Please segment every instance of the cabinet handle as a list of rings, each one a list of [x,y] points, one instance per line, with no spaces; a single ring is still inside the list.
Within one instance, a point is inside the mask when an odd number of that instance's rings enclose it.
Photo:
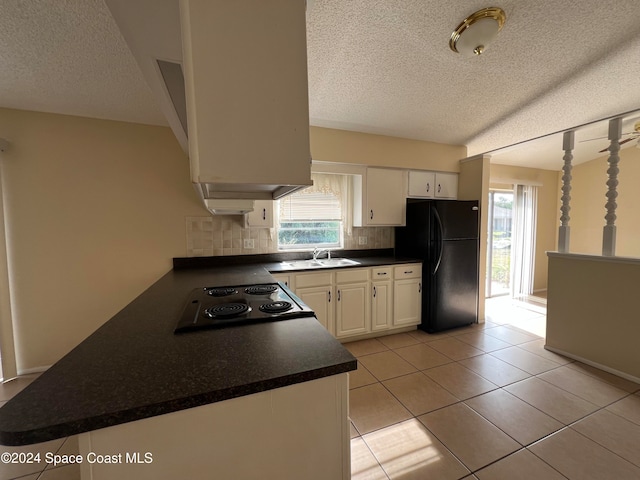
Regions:
[[[376,288],[374,285],[373,290],[373,296],[375,299],[376,295]]]
[[[262,219],[265,220],[266,220],[266,208],[263,208],[263,212]]]
[[[373,210],[370,210],[370,218],[372,221],[373,217]]]
[[[403,273],[407,274],[411,274],[414,272],[412,271],[406,271]]]
[[[441,191],[441,184],[438,184],[438,190],[437,190],[439,194]]]
[[[340,289],[339,291],[338,289],[337,294],[337,301],[340,301],[341,299]]]
[[[430,190],[430,184],[431,183],[427,182],[426,187],[426,192],[429,192]]]
[[[378,276],[382,276],[387,275],[387,272],[378,272],[377,274]]]
[[[418,287],[419,287],[418,289],[418,293],[421,293],[422,289],[422,285],[421,282],[419,282]]]
[[[331,300],[331,291],[328,291],[328,301],[330,304]]]

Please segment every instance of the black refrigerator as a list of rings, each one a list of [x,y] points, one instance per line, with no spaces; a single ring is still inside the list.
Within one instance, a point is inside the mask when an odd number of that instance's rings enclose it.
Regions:
[[[422,318],[421,329],[433,333],[478,322],[479,262],[479,210],[477,201],[433,200],[407,199],[406,227],[395,227],[395,248],[396,256],[417,258],[423,261]]]

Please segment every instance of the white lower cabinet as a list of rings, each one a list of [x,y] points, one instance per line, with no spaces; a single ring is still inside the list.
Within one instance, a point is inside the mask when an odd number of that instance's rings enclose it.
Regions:
[[[336,330],[335,334],[337,338],[353,335],[368,333],[370,330],[369,273],[369,269],[348,269],[336,272]]]
[[[378,332],[382,333],[389,330],[416,325],[421,322],[421,294],[422,290],[421,275],[422,265],[418,263],[379,267],[339,269],[273,275],[280,281],[286,281],[298,297],[314,311],[319,322],[338,339]]]
[[[409,264],[400,266],[394,268],[394,303],[393,326],[401,326],[416,325],[421,323],[422,283],[421,272],[422,268],[420,264]]]
[[[335,334],[333,326],[334,326],[333,317],[334,319],[332,302],[333,290],[333,286],[323,286],[319,287],[310,287],[298,289],[296,292],[297,296],[308,306],[315,312],[315,315],[318,320],[330,333]]]
[[[333,273],[329,270],[321,272],[313,273],[303,273],[295,274],[291,283],[295,284],[295,294],[308,306],[314,311],[317,319],[331,334],[335,335],[334,308],[334,298]]]
[[[272,276],[277,280],[275,281],[281,282],[291,289],[291,290],[295,290],[295,286],[292,281],[293,277],[293,275],[285,274],[272,274]]]
[[[389,329],[392,325],[393,315],[393,282],[392,278],[393,271],[391,267],[372,268],[371,287],[371,331],[381,331]]]

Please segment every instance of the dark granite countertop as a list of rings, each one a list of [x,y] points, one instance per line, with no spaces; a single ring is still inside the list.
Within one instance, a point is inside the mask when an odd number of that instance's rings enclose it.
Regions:
[[[179,335],[174,335],[173,331],[191,289],[205,286],[237,285],[273,282],[273,277],[260,265],[243,265],[173,270],[164,276],[0,409],[0,443],[6,445],[23,445],[41,442],[306,381],[354,370],[357,365],[355,358],[313,318],[295,319]]]
[[[282,268],[282,260],[309,258],[307,254],[282,254],[174,259],[174,268],[12,399],[0,409],[0,445],[23,445],[41,442],[246,395],[354,370],[358,367],[355,358],[313,318],[303,318],[177,335],[173,331],[191,290],[205,286],[244,285],[274,282],[269,272],[296,271]],[[359,259],[359,267],[409,263],[419,260],[394,257],[391,249],[368,251],[343,251],[335,256]]]

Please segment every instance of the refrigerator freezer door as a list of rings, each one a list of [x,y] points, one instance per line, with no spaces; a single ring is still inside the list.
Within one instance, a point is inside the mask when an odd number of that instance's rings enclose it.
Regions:
[[[430,232],[430,206],[432,202],[429,201],[407,202],[406,217],[406,226],[395,228],[395,247],[397,255],[415,258],[425,262],[429,260],[431,247]]]
[[[436,271],[435,266],[430,273],[428,310],[429,314],[422,326],[429,332],[436,332],[477,322],[478,287],[478,249],[477,240],[471,239],[469,240],[446,240],[442,242],[442,259]]]
[[[451,239],[461,239],[478,238],[479,233],[478,224],[479,213],[477,201],[434,201],[432,204],[436,212],[433,216],[437,215],[443,228],[442,237],[444,240]]]

